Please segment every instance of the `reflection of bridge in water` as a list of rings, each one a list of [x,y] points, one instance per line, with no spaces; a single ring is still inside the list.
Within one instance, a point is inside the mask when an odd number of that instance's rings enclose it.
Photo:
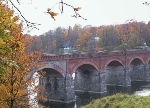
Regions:
[[[107,93],[107,86],[118,86],[127,88],[131,86],[131,82],[138,81],[149,81],[150,79],[150,50],[148,49],[137,49],[135,50],[131,50],[123,51],[123,50],[93,53],[84,53],[60,55],[43,55],[42,58],[42,62],[44,62],[48,63],[48,65],[44,67],[42,67],[38,70],[43,70],[47,73],[43,76],[45,77],[40,78],[39,83],[40,85],[44,85],[44,89],[42,91],[47,97],[49,102],[50,101],[64,102],[68,103],[74,101],[75,101],[75,95],[74,91],[78,92],[99,93],[103,94]],[[75,73],[75,74],[74,85],[73,82],[72,74]]]

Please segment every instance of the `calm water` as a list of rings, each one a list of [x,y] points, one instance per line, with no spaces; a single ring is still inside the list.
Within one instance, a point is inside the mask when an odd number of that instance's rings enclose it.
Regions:
[[[117,93],[125,93],[134,94],[132,93],[143,96],[147,96],[150,95],[150,83],[141,83],[137,82],[139,83],[132,83],[132,87],[130,88],[114,87],[107,87],[108,92],[107,95],[111,95]],[[92,99],[96,99],[98,98],[105,97],[99,94],[95,94],[83,93],[76,93],[76,102],[68,104],[56,103],[49,103],[50,108],[79,108],[84,105],[88,104]]]

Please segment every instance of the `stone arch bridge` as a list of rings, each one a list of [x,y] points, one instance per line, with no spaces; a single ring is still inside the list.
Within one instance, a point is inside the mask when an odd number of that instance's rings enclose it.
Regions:
[[[47,96],[48,100],[48,101],[69,102],[75,101],[75,96],[74,91],[82,92],[101,93],[106,93],[107,91],[107,87],[108,85],[117,86],[130,87],[132,81],[149,81],[150,79],[150,50],[148,49],[135,49],[133,50],[123,50],[111,51],[107,51],[92,53],[84,53],[57,55],[43,54],[42,57],[41,62],[47,63],[46,67],[42,67],[38,70],[42,70],[46,72],[44,76],[39,79],[39,84],[44,86],[44,89],[41,91]],[[75,78],[71,77],[75,72]]]

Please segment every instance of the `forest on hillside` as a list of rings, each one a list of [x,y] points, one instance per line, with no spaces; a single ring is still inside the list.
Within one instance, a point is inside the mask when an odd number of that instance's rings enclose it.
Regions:
[[[30,39],[34,40],[30,46],[26,47],[26,51],[41,51],[44,53],[56,54],[60,54],[63,53],[63,49],[65,44],[69,41],[71,43],[73,48],[76,50],[83,52],[93,52],[106,50],[110,51],[113,50],[132,49],[137,47],[138,46],[150,45],[150,23],[149,21],[147,25],[143,22],[129,21],[131,22],[129,22],[125,24],[111,25],[95,27],[88,25],[84,27],[78,24],[75,24],[74,27],[70,27],[66,28],[59,27],[54,30],[50,30],[47,32],[39,36],[32,36],[28,35],[26,39],[26,40]]]

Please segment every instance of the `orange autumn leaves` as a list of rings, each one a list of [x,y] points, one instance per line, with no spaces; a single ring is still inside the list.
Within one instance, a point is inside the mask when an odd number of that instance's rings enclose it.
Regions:
[[[73,9],[76,11],[78,11],[82,8],[80,7],[76,8]]]
[[[31,71],[37,68],[41,56],[39,52],[25,52],[25,48],[26,42],[25,44],[26,39],[26,35],[25,35],[21,32],[23,31],[21,22],[20,24],[19,22],[19,18],[13,14],[14,11],[10,9],[0,1],[0,108],[14,108],[18,107],[29,108],[29,97],[28,88],[32,83],[35,79],[36,78],[28,77]],[[35,88],[34,91],[36,92]],[[29,39],[28,42],[30,41]]]
[[[54,17],[58,15],[58,13],[52,12],[51,9],[48,8],[46,13],[48,13],[51,17],[52,18],[55,20],[55,18]]]
[[[59,14],[50,10],[52,9],[48,8],[46,13],[48,13],[51,17],[51,18],[55,20],[55,16],[59,16],[57,15]],[[73,7],[74,11],[78,11],[82,8],[80,7],[76,7],[78,8],[74,8]],[[74,14],[72,17],[76,17]]]

